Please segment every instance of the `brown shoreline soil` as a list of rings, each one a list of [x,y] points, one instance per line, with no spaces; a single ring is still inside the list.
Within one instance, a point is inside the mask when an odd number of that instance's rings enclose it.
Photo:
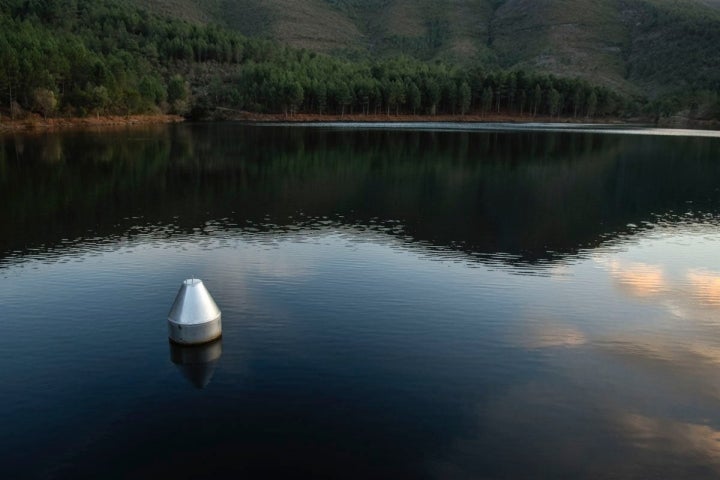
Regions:
[[[622,119],[613,118],[591,119],[579,117],[556,117],[498,114],[479,115],[475,114],[457,115],[423,115],[349,114],[343,115],[295,114],[291,115],[277,114],[263,114],[241,111],[225,111],[210,121],[237,121],[259,123],[333,123],[337,122],[362,123],[440,122],[479,123],[555,123],[578,124],[646,124],[651,123],[644,119]],[[184,117],[176,115],[151,114],[145,115],[86,117],[62,117],[45,119],[36,115],[10,122],[5,114],[0,121],[0,133],[15,132],[41,132],[65,129],[103,129],[124,128],[132,126],[177,123],[185,121]]]
[[[555,117],[497,114],[479,115],[475,114],[457,115],[413,115],[357,114],[335,115],[303,114],[286,115],[282,114],[262,114],[240,111],[224,114],[221,119],[238,121],[259,122],[306,123],[342,122],[357,123],[366,123],[387,122],[391,123],[406,122],[449,122],[482,123],[571,123],[580,124],[589,123],[600,124],[641,123],[641,119],[632,119],[624,120],[613,118],[592,119],[577,117]]]
[[[23,119],[11,121],[4,115],[0,123],[0,132],[27,132],[77,128],[82,129],[124,127],[140,125],[176,123],[186,120],[181,116],[175,115],[152,114],[147,115],[111,116],[89,117],[43,118],[34,115]]]

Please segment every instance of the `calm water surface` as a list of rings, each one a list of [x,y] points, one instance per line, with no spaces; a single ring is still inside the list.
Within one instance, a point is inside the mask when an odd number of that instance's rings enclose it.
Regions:
[[[557,479],[562,478],[718,478],[720,465],[720,139],[596,131],[406,129],[221,125],[175,126],[113,132],[45,134],[0,138],[0,457],[4,478],[265,478],[279,474],[289,478]],[[182,279],[202,277],[223,312],[224,334],[220,342],[198,349],[176,348],[167,343],[166,316]]]

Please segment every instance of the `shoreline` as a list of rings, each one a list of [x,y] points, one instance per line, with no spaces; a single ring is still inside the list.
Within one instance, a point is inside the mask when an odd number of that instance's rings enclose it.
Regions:
[[[521,115],[494,114],[482,115],[475,114],[455,115],[421,115],[403,114],[399,115],[373,114],[347,114],[343,115],[315,114],[263,114],[239,111],[225,114],[210,120],[221,121],[243,121],[257,123],[444,123],[510,123],[527,124],[531,123],[584,124],[648,124],[649,122],[638,119],[623,120],[616,118],[610,118],[594,119],[582,117],[557,117]]]
[[[83,117],[59,117],[46,119],[36,116],[7,122],[5,115],[0,123],[0,133],[39,132],[74,129],[115,128],[132,126],[177,123],[184,122],[185,118],[179,115],[159,114],[144,115]]]
[[[215,122],[232,121],[254,123],[303,124],[314,124],[351,123],[355,124],[430,123],[488,124],[495,123],[525,125],[534,124],[579,125],[638,126],[651,126],[663,128],[682,128],[696,130],[719,129],[720,125],[716,122],[692,122],[684,118],[672,117],[657,123],[646,118],[634,118],[622,119],[613,117],[603,118],[535,116],[529,115],[489,114],[485,115],[472,114],[460,115],[421,115],[403,114],[399,115],[351,114],[342,115],[328,114],[266,114],[222,109],[210,117],[196,121],[205,122]],[[44,119],[35,115],[11,122],[3,115],[0,121],[0,134],[9,133],[38,133],[52,131],[77,129],[82,130],[123,128],[145,125],[159,125],[195,121],[178,115],[162,114],[142,114],[125,116],[118,115],[95,117],[60,117]]]
[[[527,116],[495,114],[491,115],[398,115],[350,114],[342,115],[296,114],[292,115],[276,114],[263,114],[241,111],[224,111],[219,115],[200,120],[189,119],[179,115],[161,114],[146,114],[123,116],[117,115],[94,117],[66,117],[44,118],[34,115],[10,122],[5,114],[0,119],[0,135],[17,133],[30,134],[72,130],[109,130],[133,127],[172,124],[188,121],[209,122],[232,122],[294,124],[349,123],[363,124],[378,123],[463,123],[471,124],[492,123],[511,123],[516,124],[547,123],[572,125],[589,124],[622,125],[641,124],[640,119],[622,120],[614,118],[602,119],[572,118],[562,118],[542,116]]]

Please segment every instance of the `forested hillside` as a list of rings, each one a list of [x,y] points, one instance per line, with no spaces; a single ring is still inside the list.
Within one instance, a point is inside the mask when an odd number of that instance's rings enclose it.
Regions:
[[[144,7],[174,14],[195,22],[216,22],[247,35],[277,40],[288,45],[355,58],[406,55],[422,60],[442,60],[454,64],[473,65],[479,62],[489,68],[521,68],[562,76],[579,76],[631,94],[642,93],[653,97],[690,88],[717,89],[720,77],[720,48],[720,3],[716,0],[133,0]]]
[[[153,1],[152,10],[117,0],[0,0],[0,111],[15,118],[28,111],[46,115],[74,116],[155,112],[172,112],[204,119],[221,109],[274,113],[438,114],[493,113],[582,117],[638,115],[659,116],[693,108],[707,116],[718,115],[716,68],[707,57],[694,56],[701,78],[670,69],[672,62],[664,62],[663,71],[650,65],[665,58],[659,49],[654,57],[625,55],[632,66],[617,83],[612,68],[586,73],[541,68],[523,59],[530,54],[508,46],[518,57],[499,56],[497,44],[508,40],[489,23],[484,45],[463,62],[427,56],[426,46],[432,44],[442,50],[451,22],[427,24],[431,43],[412,46],[400,37],[387,40],[398,48],[377,59],[347,42],[341,54],[332,56],[252,37],[212,23],[225,10],[228,24],[239,12],[230,8],[244,2],[175,0]],[[360,21],[374,4],[383,13],[388,6],[422,8],[423,15],[439,14],[443,2],[398,2],[374,0],[367,2],[313,0],[312,6],[332,12],[325,20],[344,30],[340,17],[348,19],[363,38],[385,28],[376,23]],[[714,41],[713,19],[695,23],[697,11],[682,12],[687,23],[673,23],[663,12],[650,10],[646,16],[638,17],[633,26],[639,30],[661,27],[677,31],[676,47],[690,57],[689,47],[681,33],[696,27],[703,36]],[[251,6],[246,12],[258,29],[275,17],[269,5],[281,5],[274,0]],[[673,78],[678,88],[656,98],[647,98],[639,85],[664,85],[662,78]],[[511,3],[476,0],[473,5],[483,8],[493,23]],[[457,23],[470,27],[470,9],[465,0],[457,0]],[[407,32],[419,25],[403,9],[391,18],[404,19]],[[287,16],[307,0],[285,3]],[[517,29],[534,16],[509,22]],[[335,38],[332,28],[327,29],[324,38]],[[355,30],[348,27],[345,33],[353,37]],[[623,83],[637,87],[616,88]]]
[[[214,26],[193,25],[182,20],[164,18],[114,0],[96,0],[92,2],[3,0],[0,24],[0,93],[14,115],[26,109],[49,115],[57,114],[76,115],[115,113],[133,113],[162,110],[202,116],[219,107],[261,112],[368,113],[451,113],[507,111],[529,114],[587,116],[619,114],[628,109],[628,99],[605,88],[575,79],[563,79],[516,70],[511,72],[486,70],[480,65],[460,68],[442,64],[428,64],[406,57],[377,61],[348,61],[248,38]]]

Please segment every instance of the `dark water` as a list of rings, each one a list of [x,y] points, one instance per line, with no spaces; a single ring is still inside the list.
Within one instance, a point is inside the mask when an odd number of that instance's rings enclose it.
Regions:
[[[717,478],[720,467],[720,138],[561,131],[458,131],[267,127],[228,124],[167,127],[115,132],[32,135],[0,138],[0,466],[3,478],[428,478],[432,479]],[[173,349],[166,339],[166,316],[182,279],[202,277],[223,312],[224,335],[220,342],[201,349]]]

